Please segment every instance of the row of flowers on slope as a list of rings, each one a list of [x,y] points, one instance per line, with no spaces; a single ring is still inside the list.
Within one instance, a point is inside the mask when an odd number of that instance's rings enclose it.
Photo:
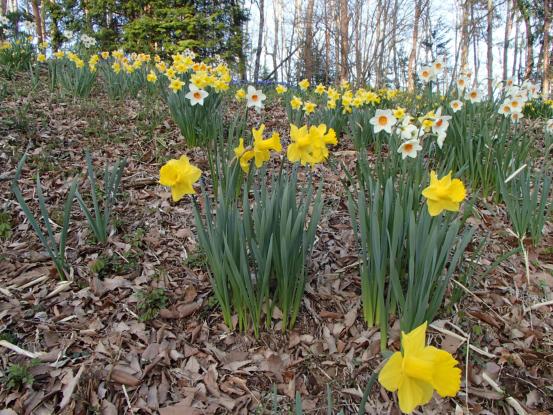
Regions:
[[[317,126],[306,126],[298,127],[292,124],[290,129],[291,143],[287,149],[287,157],[290,162],[313,166],[327,160],[329,156],[328,146],[338,144],[337,138],[333,129],[328,129],[324,123]],[[451,178],[452,172],[440,179],[435,172],[431,172],[430,185],[422,191],[422,195],[427,199],[428,211],[431,216],[436,216],[445,211],[459,211],[461,202],[466,198],[466,190],[461,180]],[[271,151],[278,153],[282,151],[282,146],[279,134],[275,132],[268,138],[264,138],[265,127],[263,123],[258,129],[252,129],[253,145],[246,147],[244,143],[244,138],[240,138],[239,145],[234,149],[235,157],[244,172],[249,172],[252,161],[258,169],[270,159]],[[169,160],[160,170],[160,183],[171,188],[173,201],[178,201],[188,194],[196,194],[192,185],[200,179],[201,171],[190,163],[186,155],[180,158]]]

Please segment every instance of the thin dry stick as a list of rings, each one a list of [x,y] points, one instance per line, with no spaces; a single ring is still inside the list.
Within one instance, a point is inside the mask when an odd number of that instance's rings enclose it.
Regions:
[[[433,323],[428,326],[443,334],[448,335],[462,341],[467,342],[469,348],[476,352],[484,356],[495,359],[499,357],[495,355],[494,355],[468,343],[468,338],[460,335],[451,331],[437,326]]]
[[[452,283],[453,282],[459,286],[465,291],[475,298],[480,302],[486,306],[492,313],[496,315],[496,317],[500,319],[505,325],[506,325],[510,324],[500,315],[489,305],[483,300],[470,290],[461,283],[454,279],[452,279]]]
[[[0,346],[9,349],[18,354],[34,359],[39,358],[45,354],[44,352],[30,352],[19,347],[9,342],[4,340],[0,340]]]
[[[517,414],[522,415],[527,415],[527,413],[521,405],[516,399],[511,396],[507,396],[506,392],[485,372],[483,372],[482,377],[495,391],[505,396],[507,403],[514,409]]]

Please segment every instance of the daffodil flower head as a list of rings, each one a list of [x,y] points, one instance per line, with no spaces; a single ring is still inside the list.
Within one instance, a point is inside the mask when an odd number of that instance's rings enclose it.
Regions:
[[[402,412],[408,414],[413,412],[417,406],[427,404],[431,399],[435,389],[441,397],[454,397],[460,389],[461,377],[461,371],[457,366],[458,362],[450,353],[431,346],[426,346],[426,334],[427,322],[408,333],[402,332],[401,342],[402,346],[402,352],[395,352],[387,362],[379,374],[378,380],[383,387],[389,391],[398,393],[399,406]]]
[[[431,216],[437,216],[444,210],[456,212],[459,211],[460,203],[466,198],[466,190],[464,185],[461,180],[451,178],[452,172],[450,171],[447,176],[438,179],[437,174],[432,170],[431,175],[430,185],[422,191],[422,195],[427,199],[428,211]]]
[[[182,155],[179,159],[170,159],[160,170],[160,184],[171,187],[171,190],[173,201],[178,202],[184,195],[196,193],[192,186],[201,177],[201,170],[195,166],[190,164],[188,157]]]
[[[294,96],[290,102],[292,109],[296,110],[302,107],[302,101],[300,97]]]

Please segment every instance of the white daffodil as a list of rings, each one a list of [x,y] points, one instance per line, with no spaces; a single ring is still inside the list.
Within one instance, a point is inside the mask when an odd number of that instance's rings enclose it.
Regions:
[[[499,106],[498,113],[505,116],[509,116],[511,112],[511,108],[509,104],[509,100],[505,101]]]
[[[456,80],[456,84],[459,94],[460,94],[466,89],[468,82],[466,78],[462,77],[460,77],[460,78]]]
[[[207,91],[204,90],[199,88],[195,85],[191,83],[189,85],[189,91],[185,96],[185,98],[189,99],[192,107],[193,106],[197,104],[203,106],[205,98],[209,95]]]
[[[467,92],[467,97],[471,102],[472,103],[476,103],[481,102],[481,97],[477,89],[472,89],[471,91]]]
[[[509,104],[511,113],[520,112],[522,112],[523,106],[523,101],[518,98],[514,98],[509,101]]]
[[[429,67],[423,67],[419,72],[419,76],[425,84],[435,79],[435,73],[433,67],[427,66]]]
[[[247,89],[247,107],[253,107],[258,112],[265,107],[264,106],[263,102],[266,98],[265,94],[263,94],[262,90],[258,90],[254,88],[251,84]]]
[[[444,67],[444,63],[443,58],[439,57],[434,61],[432,65],[433,71],[437,74],[441,73],[443,71]]]
[[[441,108],[436,112],[436,117],[432,126],[432,131],[437,134],[442,132],[444,133],[446,132],[449,125],[449,120],[453,117],[446,115],[441,115]]]
[[[418,138],[419,133],[419,129],[413,124],[406,124],[408,125],[403,125],[399,127],[399,133],[402,139],[405,140],[412,140]]]
[[[511,112],[511,114],[510,116],[512,121],[516,123],[517,122],[521,119],[523,118],[523,116],[522,112]]]
[[[450,102],[450,106],[454,113],[462,109],[463,106],[463,102],[459,100],[454,100]]]
[[[391,110],[385,110],[377,109],[374,117],[370,119],[370,123],[374,126],[374,132],[375,134],[383,130],[387,132],[388,134],[392,134],[392,127],[396,124],[397,120],[393,115]]]
[[[417,156],[417,152],[421,150],[422,150],[422,146],[420,144],[418,140],[414,139],[415,140],[410,140],[402,143],[398,149],[397,152],[401,154],[403,160],[407,157],[416,158]]]

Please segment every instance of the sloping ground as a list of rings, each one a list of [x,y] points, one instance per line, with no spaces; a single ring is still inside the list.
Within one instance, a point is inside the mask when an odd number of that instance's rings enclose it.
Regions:
[[[51,94],[40,85],[32,92],[24,79],[7,82],[8,93],[0,117],[0,208],[11,216],[12,234],[0,243],[0,339],[19,348],[0,348],[0,377],[15,363],[28,367],[34,379],[32,386],[10,388],[0,383],[0,414],[93,413],[113,414],[132,413],[190,414],[199,413],[251,413],[271,409],[274,401],[283,413],[292,403],[296,391],[300,392],[305,413],[327,413],[327,390],[331,391],[335,412],[356,413],[366,381],[381,361],[378,330],[366,327],[360,315],[360,283],[355,245],[339,174],[324,165],[315,171],[324,178],[325,204],[309,272],[310,280],[295,331],[281,334],[278,312],[273,315],[273,324],[259,338],[227,330],[215,306],[204,261],[196,247],[191,198],[173,205],[168,190],[156,183],[162,161],[187,153],[194,164],[207,171],[206,155],[187,148],[162,104],[145,105],[137,101],[111,102],[99,94],[81,103]],[[552,304],[536,305],[553,297],[553,228],[550,222],[540,248],[529,247],[531,281],[528,285],[521,256],[514,256],[502,262],[493,272],[481,277],[498,257],[516,247],[517,242],[507,231],[504,207],[483,201],[471,221],[478,229],[477,237],[490,239],[472,280],[465,285],[454,282],[439,320],[430,331],[432,343],[454,353],[463,368],[463,386],[457,398],[445,401],[437,397],[423,409],[424,413],[451,413],[456,408],[480,414],[515,413],[513,398],[531,414],[553,412]],[[38,168],[54,222],[58,218],[71,178],[79,174],[86,189],[84,148],[90,148],[98,170],[124,156],[129,160],[122,183],[123,194],[114,210],[117,231],[104,248],[91,243],[86,221],[75,202],[67,255],[74,272],[72,283],[60,283],[51,263],[10,192],[9,183],[20,155],[27,149],[30,155],[20,185],[28,201],[34,198],[34,175]],[[141,322],[140,293],[164,287],[168,301],[156,318]],[[399,413],[391,395],[374,385],[367,406],[368,413]],[[286,142],[288,125],[282,109],[271,104],[262,115],[268,130],[279,129]],[[335,154],[353,169],[355,154],[345,140]],[[399,326],[396,321],[390,333],[390,348],[399,349]],[[528,126],[529,133],[542,129],[540,123]],[[14,94],[14,85],[24,90]]]

